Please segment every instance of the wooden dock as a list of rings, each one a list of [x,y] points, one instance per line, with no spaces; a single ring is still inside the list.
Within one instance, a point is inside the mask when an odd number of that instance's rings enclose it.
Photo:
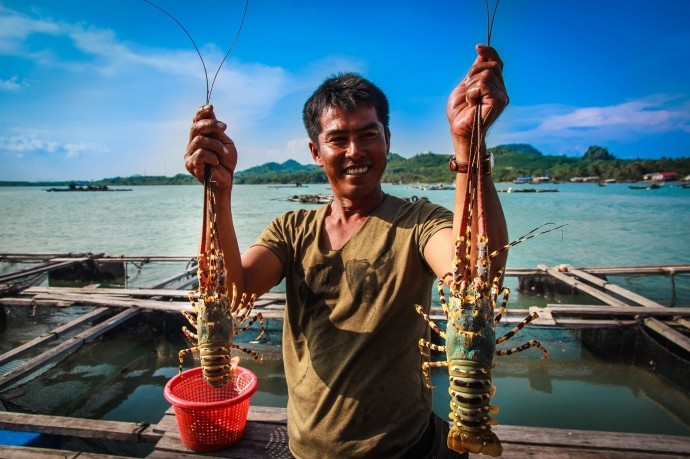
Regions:
[[[20,262],[24,260],[39,265],[0,276],[0,306],[36,308],[78,305],[94,307],[89,312],[1,355],[0,365],[29,356],[28,361],[0,376],[0,390],[13,384],[39,369],[76,351],[84,344],[142,314],[165,313],[178,315],[181,310],[191,311],[187,290],[195,277],[195,267],[188,268],[179,274],[157,282],[149,288],[96,288],[95,284],[82,288],[54,287],[31,285],[34,280],[55,270],[83,262],[106,263],[188,262],[190,257],[107,257],[103,254],[21,255],[0,255],[0,261]],[[619,275],[660,275],[669,277],[674,290],[676,276],[690,273],[690,265],[582,268],[560,265],[506,271],[508,277],[543,276],[591,297],[591,304],[548,304],[544,307],[531,307],[530,311],[537,312],[540,316],[531,326],[591,330],[621,329],[631,326],[641,327],[665,339],[682,352],[690,355],[690,305],[663,305],[609,282],[608,277]],[[237,458],[288,457],[285,409],[252,407],[245,437],[232,448],[214,455],[199,455],[185,449],[180,442],[174,415],[170,409],[156,425],[146,425],[16,413],[0,412],[0,429],[36,432],[77,437],[148,443],[152,450],[148,457],[161,458],[230,457]],[[690,437],[584,431],[499,425],[495,428],[504,445],[504,458],[657,458],[690,457]],[[90,453],[28,447],[0,446],[0,457],[25,458],[69,457],[90,458],[118,457]],[[285,294],[269,293],[257,300],[255,307],[269,321],[282,321],[285,304]],[[503,323],[518,324],[525,316],[525,310],[509,309]],[[445,319],[441,310],[433,309],[432,316],[437,322]]]
[[[290,458],[285,409],[251,406],[243,439],[230,448],[216,453],[196,453],[188,449],[181,443],[174,414],[171,408],[157,424],[151,425],[124,422],[91,420],[63,417],[0,412],[0,429],[35,432],[61,436],[102,439],[151,444],[153,451],[145,457],[153,459],[198,459],[211,457],[245,459],[274,458]],[[502,457],[513,459],[576,459],[580,458],[615,459],[665,459],[690,457],[690,437],[628,433],[621,433],[498,425],[494,429],[502,442],[504,450]],[[30,458],[34,459],[61,458],[119,459],[127,456],[119,456],[54,449],[30,447],[0,446],[0,458]],[[485,457],[480,455],[470,455],[471,459]]]

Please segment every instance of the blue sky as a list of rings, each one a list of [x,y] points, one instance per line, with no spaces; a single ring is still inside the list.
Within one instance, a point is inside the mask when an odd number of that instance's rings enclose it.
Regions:
[[[142,0],[0,0],[0,180],[87,180],[138,174],[170,176],[184,171],[182,158],[193,113],[206,100],[202,66],[186,34],[168,17]],[[391,103],[392,151],[407,157],[423,152],[452,153],[444,107],[449,93],[464,76],[474,57],[474,44],[486,41],[485,3],[481,0],[393,1],[251,0],[242,35],[217,79],[211,102],[240,150],[239,170],[270,161],[282,162],[290,158],[306,164],[311,162],[301,118],[302,104],[320,82],[334,72],[349,70],[362,73],[386,91]],[[690,2],[679,0],[578,0],[503,0],[499,6],[491,41],[505,60],[505,78],[512,102],[489,135],[487,144],[529,143],[545,154],[581,156],[590,145],[601,145],[620,158],[688,157],[690,148]],[[245,0],[157,0],[184,24],[200,47],[211,76],[236,33]]]

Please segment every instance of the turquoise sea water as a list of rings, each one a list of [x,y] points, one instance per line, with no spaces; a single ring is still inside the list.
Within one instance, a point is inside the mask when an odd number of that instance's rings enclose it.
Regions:
[[[494,402],[501,407],[499,422],[507,424],[690,435],[690,382],[685,388],[665,381],[650,370],[597,358],[582,347],[574,334],[566,330],[536,330],[523,331],[523,340],[536,336],[552,351],[548,360],[539,360],[536,353],[529,352],[499,360],[493,376],[498,389]],[[500,193],[512,240],[546,222],[568,225],[562,230],[532,239],[510,250],[508,268],[529,268],[541,263],[553,266],[564,263],[582,267],[690,264],[690,189],[672,188],[669,184],[658,190],[632,190],[626,185],[557,184],[540,186],[560,189],[559,193]],[[103,252],[109,255],[183,255],[191,258],[196,254],[201,222],[202,186],[172,186],[168,187],[135,187],[129,192],[49,193],[37,187],[0,188],[0,253],[32,253]],[[130,352],[122,340],[111,350],[107,341],[91,360],[85,355],[70,369],[72,385],[87,379],[109,381],[109,392],[117,392],[116,403],[104,400],[104,392],[83,399],[76,414],[113,419],[156,422],[168,406],[162,396],[162,386],[176,371],[176,353],[184,344],[180,343],[156,343],[142,353],[141,344],[132,343]],[[286,200],[292,195],[330,192],[323,184],[297,188],[245,185],[234,190],[234,212],[241,248],[247,248],[273,216],[301,205]],[[247,360],[243,361],[260,376],[260,388],[252,403],[279,406],[285,404],[286,392],[280,361],[268,361],[258,367]],[[671,299],[671,280],[667,278],[630,277],[611,280],[666,305]],[[419,196],[449,207],[454,194],[450,191],[433,191],[405,185],[385,185],[386,192],[403,197]],[[172,265],[152,274],[129,270],[129,285],[140,286],[182,270],[185,264]],[[690,276],[684,275],[675,277],[675,301],[678,306],[690,306]],[[512,294],[511,307],[524,307],[559,301]],[[447,412],[447,393],[435,392],[435,410],[444,417]],[[103,355],[130,362],[126,372],[104,360]],[[15,338],[4,332],[1,340],[8,346]],[[443,373],[433,375],[435,383],[443,388]],[[0,265],[0,272],[15,270],[18,266]],[[498,184],[499,189],[516,185]],[[67,384],[58,377],[55,384]]]

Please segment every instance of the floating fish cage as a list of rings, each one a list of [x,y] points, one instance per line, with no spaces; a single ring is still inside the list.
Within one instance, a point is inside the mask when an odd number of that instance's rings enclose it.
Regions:
[[[45,339],[43,343],[27,346],[31,349],[0,362],[0,402],[7,411],[68,416],[89,419],[115,419],[154,424],[169,407],[163,397],[163,387],[178,374],[178,351],[189,346],[179,328],[189,325],[179,310],[191,308],[187,295],[196,280],[195,267],[181,258],[175,266],[177,274],[169,267],[164,275],[155,276],[142,272],[150,267],[149,261],[125,262],[128,288],[95,288],[88,279],[74,287],[53,287],[45,278],[31,287],[0,296],[0,353],[14,352],[38,338]],[[530,295],[515,293],[509,302],[508,323],[499,325],[499,331],[505,331],[524,318],[529,309],[538,304],[542,322],[529,327],[518,336],[544,339],[551,347],[558,367],[559,334],[575,341],[567,359],[578,360],[580,345],[598,356],[633,363],[675,382],[682,389],[690,378],[688,358],[682,347],[645,325],[644,319],[629,313],[630,307],[611,307],[585,294]],[[249,368],[260,380],[260,405],[278,406],[286,400],[286,387],[281,360],[282,316],[285,298],[283,294],[267,294],[258,301],[256,307],[265,317],[267,341],[255,342],[258,328],[239,335],[237,342],[263,355],[264,363],[255,366],[247,357],[240,364]],[[531,354],[498,361],[497,375],[529,371],[529,389],[550,394],[553,375],[546,374],[554,360],[541,362]],[[154,445],[91,441],[62,438],[62,442],[82,442],[76,450],[145,457]],[[690,266],[686,272],[675,275],[677,304],[687,304],[686,283]],[[7,376],[37,358],[43,359],[42,365],[9,382]],[[509,272],[508,282],[516,283],[519,275],[531,275],[538,269]],[[187,356],[184,369],[198,367],[199,361]],[[660,307],[638,307],[634,311],[659,313]],[[682,327],[673,325],[665,316],[659,316],[664,324],[682,333]],[[686,308],[665,307],[670,311],[684,312]],[[660,278],[667,290],[669,276]],[[145,288],[162,283],[165,287]],[[541,276],[551,276],[550,272],[541,272]],[[127,417],[136,412],[136,419]],[[440,309],[431,311],[438,316]]]

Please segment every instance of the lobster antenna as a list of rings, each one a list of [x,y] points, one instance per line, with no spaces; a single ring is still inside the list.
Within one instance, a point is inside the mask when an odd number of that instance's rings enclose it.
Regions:
[[[245,0],[245,6],[241,22],[236,35],[233,41],[228,49],[219,66],[215,74],[211,84],[210,89],[208,89],[208,95],[207,100],[210,100],[211,93],[213,89],[216,79],[225,61],[238,40],[244,24],[248,8],[249,0]]]
[[[233,41],[220,64],[214,76],[212,84],[209,86],[208,74],[205,62],[199,49],[191,35],[178,19],[173,15],[155,3],[149,0],[142,0],[153,6],[171,18],[184,32],[190,40],[196,51],[200,59],[204,71],[206,83],[206,104],[209,104],[213,86],[221,68],[238,39],[246,16],[249,0],[245,0],[245,7],[241,23],[237,33]]]
[[[500,0],[497,0],[493,10],[493,14],[490,13],[489,2],[490,1],[486,0],[487,25],[488,36],[487,39],[487,46],[491,46],[490,45],[491,38],[493,26],[497,10]]]

